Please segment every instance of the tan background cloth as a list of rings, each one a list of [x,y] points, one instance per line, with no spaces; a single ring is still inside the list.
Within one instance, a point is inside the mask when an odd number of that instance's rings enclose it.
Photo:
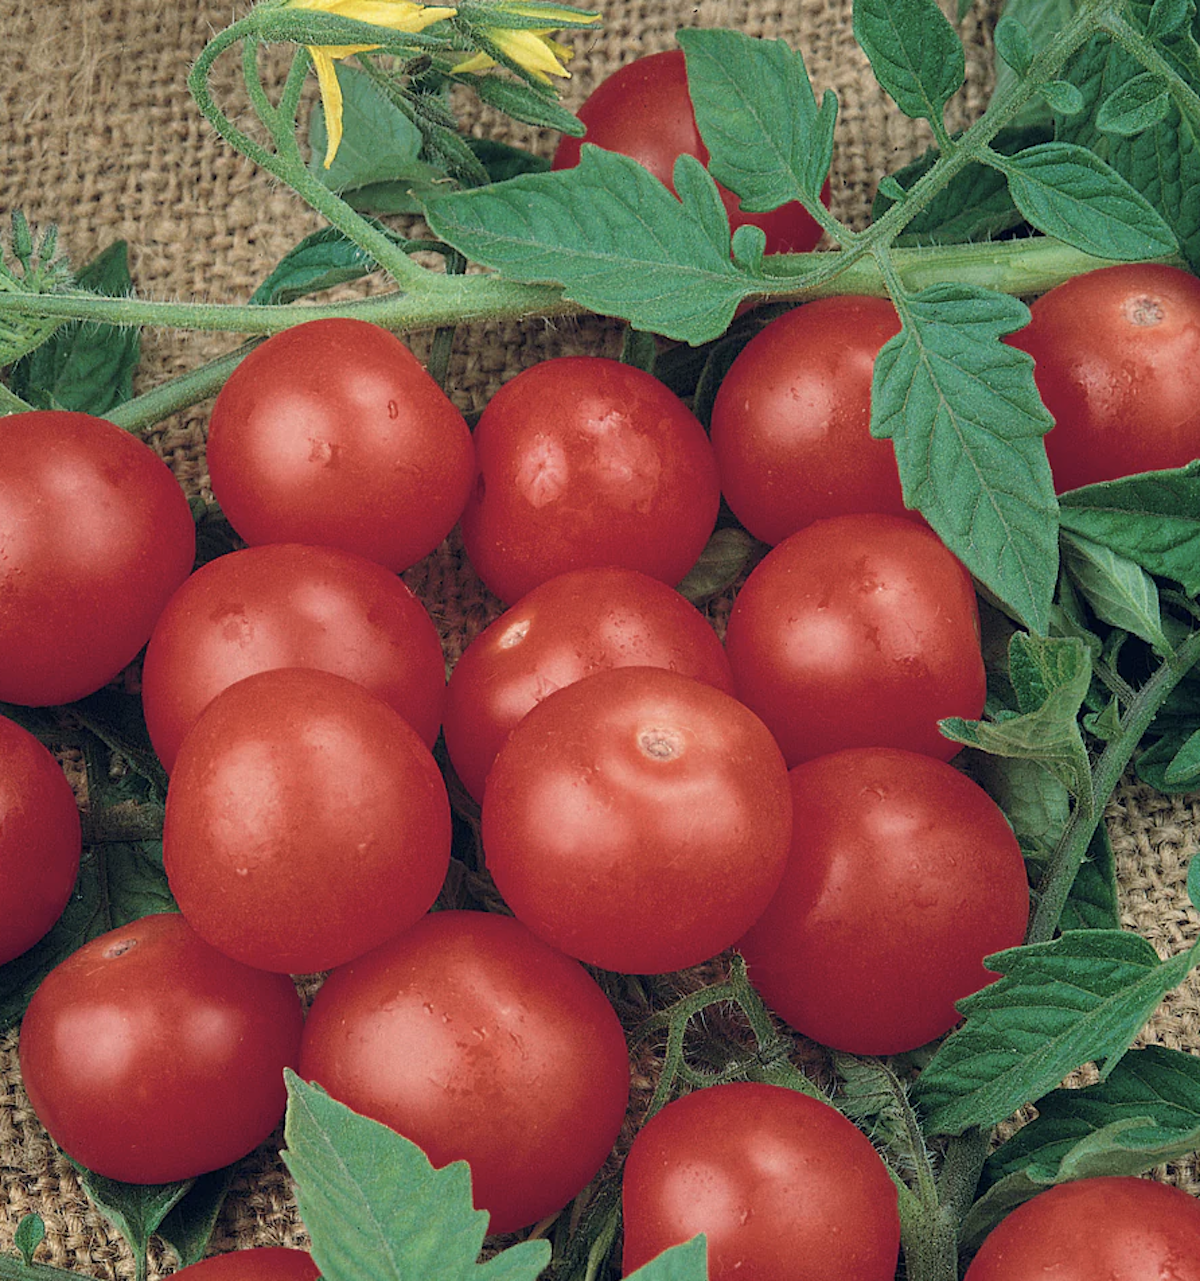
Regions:
[[[320,223],[296,198],[214,137],[184,87],[187,70],[208,36],[245,10],[210,0],[0,0],[5,75],[0,81],[0,217],[21,208],[35,225],[58,222],[63,248],[78,266],[118,237],[129,241],[136,293],[157,298],[242,302],[288,248]],[[842,102],[831,192],[835,214],[862,226],[878,175],[924,149],[926,128],[905,119],[881,94],[851,36],[849,0],[608,0],[603,31],[566,37],[578,52],[565,100],[576,107],[595,83],[632,57],[668,48],[678,26],[732,26],[753,34],[784,38],[803,51],[818,92],[832,87]],[[49,1239],[37,1258],[96,1277],[133,1276],[129,1253],[82,1196],[77,1181],[33,1116],[19,1082],[15,1034],[0,1040],[0,1252],[11,1251],[13,1230],[23,1215],[36,1210],[46,1221]],[[1141,786],[1122,787],[1107,813],[1119,861],[1126,924],[1143,932],[1165,956],[1187,945],[1200,927],[1183,888],[1185,866],[1200,831],[1200,799],[1162,797]],[[576,351],[615,353],[620,338],[615,325],[590,319],[481,326],[459,332],[451,367],[452,394],[464,410],[479,409],[505,378],[542,357]],[[304,1242],[284,1175],[269,1145],[243,1164],[217,1230],[216,1246]],[[439,620],[450,659],[499,608],[464,564],[455,538],[404,576]],[[229,349],[239,340],[229,334],[146,333],[138,390]],[[982,111],[991,85],[990,31],[999,0],[980,0],[962,27],[968,53],[969,87],[951,103],[950,125],[958,128]],[[191,493],[204,486],[203,436],[207,404],[162,424],[151,437]],[[1169,998],[1151,1025],[1150,1037],[1175,1048],[1200,1049],[1200,985],[1192,983]],[[474,128],[551,153],[556,138],[479,117]],[[1159,1173],[1200,1195],[1200,1168],[1194,1159]],[[217,83],[234,95],[234,73],[223,69]]]

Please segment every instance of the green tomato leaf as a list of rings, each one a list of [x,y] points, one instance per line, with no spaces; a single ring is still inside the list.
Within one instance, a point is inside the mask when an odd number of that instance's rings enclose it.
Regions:
[[[37,1214],[31,1213],[25,1215],[18,1224],[14,1232],[14,1244],[20,1253],[25,1264],[30,1266],[34,1254],[46,1235],[44,1220]]]
[[[402,1281],[415,1277],[436,1277],[441,1281],[534,1281],[549,1263],[550,1245],[544,1240],[522,1242],[480,1266],[478,1258],[487,1228],[487,1214],[472,1207],[469,1166],[461,1160],[435,1170],[421,1149],[386,1126],[353,1112],[313,1085],[302,1082],[289,1070],[283,1158],[295,1181],[299,1209],[312,1238],[311,1251],[326,1281]]]
[[[1086,858],[1079,869],[1060,918],[1059,927],[1062,931],[1089,929],[1117,930],[1121,925],[1115,858],[1106,827],[1102,822],[1097,827],[1089,844]]]
[[[1066,933],[1051,941],[1010,949],[987,958],[986,963],[1003,977],[957,1004],[967,1021],[944,1041],[916,1083],[917,1100],[924,1107],[929,1133],[957,1134],[972,1126],[992,1126],[1055,1087],[1073,1070],[1088,1062],[1101,1063],[1101,1080],[1109,1076],[1168,991],[1180,984],[1200,957],[1200,944],[1163,962],[1146,939],[1123,930],[1085,930]]]
[[[1155,73],[1147,72],[1128,81],[1102,102],[1095,118],[1095,125],[1101,132],[1131,138],[1163,122],[1167,117],[1170,106],[1170,84]]]
[[[1187,879],[1187,887],[1189,899],[1194,907],[1200,910],[1200,860],[1193,855],[1189,860]]]
[[[1025,76],[1034,57],[1035,50],[1032,36],[1021,20],[1011,12],[1006,11],[998,21],[994,30],[994,44],[995,52],[1011,70],[1021,77]]]
[[[1173,754],[1163,773],[1164,782],[1168,785],[1179,786],[1193,784],[1200,776],[1200,729],[1186,738]]]
[[[1147,23],[1147,33],[1153,37],[1161,39],[1175,33],[1184,27],[1189,20],[1195,17],[1195,7],[1194,0],[1154,0]]]
[[[1004,18],[1021,22],[1031,41],[1031,59],[1052,40],[1077,10],[1079,0],[1006,0],[1004,7]],[[1000,58],[996,65],[996,96],[1009,92],[1024,75]],[[1023,110],[1014,122],[1018,125],[1045,125],[1050,123],[1050,114],[1041,101],[1036,100]]]
[[[155,1233],[167,1215],[187,1193],[192,1185],[191,1180],[162,1184],[133,1184],[116,1181],[94,1173],[71,1161],[80,1176],[80,1181],[89,1198],[97,1208],[117,1229],[129,1244],[136,1257],[145,1260],[151,1235]]]
[[[801,53],[792,51],[783,41],[758,39],[730,30],[684,29],[677,34],[686,58],[689,91],[700,132],[710,154],[708,168],[715,179],[740,196],[742,209],[759,212],[772,210],[795,199],[814,206],[831,165],[837,109],[837,98],[828,90],[818,106]]]
[[[961,40],[935,0],[853,0],[853,30],[855,38],[868,57],[878,82],[907,116],[940,121],[947,101],[959,90],[965,77],[965,57]]]
[[[678,586],[679,593],[698,607],[734,585],[762,549],[762,545],[742,528],[731,526],[718,529],[713,533],[696,563]]]
[[[626,1281],[707,1281],[708,1276],[707,1261],[707,1246],[705,1237],[701,1234],[689,1242],[671,1247],[634,1272],[626,1274]]]
[[[1073,582],[1099,618],[1145,640],[1161,653],[1169,653],[1171,648],[1163,633],[1158,594],[1154,581],[1136,562],[1080,535],[1064,532],[1062,539],[1064,565]]]
[[[1070,793],[1061,780],[1034,759],[981,753],[972,758],[969,772],[1004,811],[1023,849],[1047,854],[1061,835],[1070,816]]]
[[[469,86],[483,102],[516,120],[540,128],[547,128],[576,137],[583,137],[586,128],[578,118],[561,106],[552,94],[548,96],[538,88],[521,80],[489,75],[460,74],[454,77],[455,81]]]
[[[376,263],[336,228],[326,227],[306,237],[287,253],[251,296],[250,302],[257,305],[283,304],[336,285],[362,278],[376,269]]]
[[[1072,116],[1083,111],[1085,103],[1082,95],[1076,87],[1067,81],[1053,80],[1040,85],[1040,94],[1059,116]]]
[[[531,152],[523,148],[504,143],[495,139],[484,137],[479,138],[469,137],[464,141],[483,166],[492,182],[501,182],[525,173],[548,172],[552,164],[549,158]]]
[[[1042,437],[1053,423],[1037,395],[1031,360],[999,339],[1027,323],[1028,309],[1016,299],[968,285],[943,284],[896,301],[904,328],[884,346],[876,360],[872,388],[872,436],[893,440],[906,503],[919,509],[949,548],[1002,604],[1032,629],[1045,632],[1057,574],[1057,506]]]
[[[171,1207],[158,1226],[157,1234],[175,1252],[181,1268],[197,1261],[203,1257],[232,1182],[235,1169],[232,1165],[197,1177],[184,1196]]]
[[[1135,757],[1134,768],[1137,777],[1164,794],[1179,794],[1193,791],[1200,782],[1200,770],[1192,774],[1192,764],[1195,759],[1195,745],[1191,742],[1193,735],[1184,730],[1173,728],[1160,735],[1154,742]]]

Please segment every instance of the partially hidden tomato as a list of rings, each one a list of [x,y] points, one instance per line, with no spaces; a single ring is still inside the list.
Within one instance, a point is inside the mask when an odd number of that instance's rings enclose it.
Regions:
[[[1178,1187],[1136,1177],[1094,1177],[1056,1185],[1018,1206],[988,1235],[967,1271],[965,1281],[1122,1281],[1200,1281],[1200,1201]]]
[[[817,521],[782,541],[754,568],[735,599],[724,638],[738,697],[767,722],[790,765],[850,746],[892,746],[949,760],[960,747],[940,732],[937,721],[949,717],[979,718],[987,692],[975,593],[968,572],[929,528],[894,515],[853,514]]]
[[[401,572],[431,552],[453,528],[464,506],[474,470],[471,438],[465,419],[409,349],[389,331],[357,319],[332,318],[302,323],[270,337],[239,364],[216,397],[209,424],[207,457],[213,493],[234,528],[248,544],[287,542],[337,546]]]
[[[954,1003],[997,978],[983,964],[985,956],[1022,943],[1028,919],[1029,894],[1022,852],[1004,814],[982,788],[948,764],[916,753],[877,748],[846,750],[799,765],[790,772],[795,833],[782,882],[765,911],[737,945],[747,961],[750,980],[769,1006],[796,1030],[826,1046],[853,1053],[884,1054],[913,1050],[950,1030],[959,1018]]]
[[[624,1232],[623,1269],[626,1276],[671,1246],[705,1233],[709,1281],[892,1281],[897,1267],[900,1233],[896,1189],[870,1140],[833,1107],[802,1093],[771,1084],[737,1082],[700,1089],[667,1104],[637,1133],[625,1164],[622,1195]]]
[[[209,1257],[180,1270],[173,1276],[186,1277],[188,1281],[319,1281],[320,1273],[311,1255],[302,1250],[283,1247],[258,1247],[238,1249]]]
[[[73,702],[103,687],[134,659],[147,640],[162,607],[191,570],[195,555],[195,526],[183,491],[167,466],[147,445],[108,421],[79,412],[37,411],[0,417],[0,681],[0,701],[39,706]]]
[[[169,601],[154,628],[142,667],[142,701],[150,738],[165,768],[170,771],[185,734],[214,696],[238,680],[264,669],[293,666],[320,668],[351,679],[372,691],[401,714],[430,748],[438,736],[445,694],[445,661],[438,632],[424,606],[397,576],[374,562],[334,548],[284,544],[250,548],[218,557],[191,575]]]
[[[594,672],[620,666],[660,666],[700,680],[732,694],[732,677],[724,650],[709,621],[674,589],[637,571],[604,566],[564,573],[534,588],[471,642],[455,666],[449,682],[445,722],[445,746],[461,780],[475,798],[481,800],[489,767],[512,728],[546,695]]]
[[[375,695],[343,677],[317,669],[279,668],[247,676],[215,697],[183,740],[169,784],[163,835],[164,863],[170,887],[182,912],[207,941],[246,964],[288,973],[312,973],[347,961],[413,924],[430,908],[442,885],[449,862],[451,831],[447,790],[431,752],[402,717]]]
[[[268,1137],[283,1115],[286,1099],[283,1069],[297,1066],[304,1013],[291,979],[241,965],[205,943],[177,912],[147,916],[86,943],[48,974],[34,994],[20,1027],[19,1054],[23,1083],[39,1120],[71,1158],[98,1174],[129,1183],[160,1183],[188,1179],[240,1159]]]
[[[630,1084],[628,1053],[620,1023],[602,991],[581,966],[547,946],[513,918],[490,913],[447,911],[431,914],[403,935],[331,973],[313,1001],[304,1034],[300,1073],[355,1110],[388,1125],[421,1147],[436,1168],[463,1158],[470,1163],[474,1204],[490,1214],[490,1233],[514,1231],[561,1209],[590,1181],[608,1157],[624,1120]]]
[[[687,154],[707,164],[710,157],[699,132],[688,90],[686,62],[683,50],[675,49],[634,59],[604,80],[589,96],[576,114],[587,130],[582,138],[563,136],[552,160],[553,169],[571,168],[579,163],[581,146],[586,143],[633,158],[674,192],[673,171],[678,156]],[[821,237],[820,227],[800,203],[792,201],[769,213],[742,212],[738,197],[718,183],[718,189],[733,230],[742,225],[758,226],[766,235],[766,253],[811,251]],[[826,181],[820,197],[828,204],[829,185]]]
[[[702,682],[657,667],[624,667],[593,674],[544,698],[514,729],[496,757],[483,797],[482,838],[487,866],[508,906],[539,936],[570,955],[603,968],[630,973],[661,973],[702,963],[735,941],[764,909],[781,877],[791,833],[791,798],[783,758],[763,722],[732,697]]]

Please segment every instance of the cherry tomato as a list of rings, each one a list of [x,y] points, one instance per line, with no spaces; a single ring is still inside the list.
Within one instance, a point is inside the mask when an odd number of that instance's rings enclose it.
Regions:
[[[584,567],[614,565],[638,570],[674,586],[692,568],[714,527],[719,504],[719,484],[711,446],[699,421],[665,385],[641,370],[606,358],[579,356],[546,360],[526,369],[503,386],[486,407],[474,431],[479,473],[461,522],[467,556],[486,585],[504,601],[515,602],[540,583],[560,573]]]
[[[633,158],[674,192],[672,177],[676,159],[682,154],[693,156],[706,165],[710,156],[699,133],[688,91],[685,56],[680,49],[640,57],[617,70],[595,89],[576,113],[587,129],[584,138],[563,137],[551,162],[554,169],[572,168],[579,163],[581,145],[586,142]],[[742,225],[760,226],[767,238],[766,253],[811,251],[821,237],[820,227],[802,205],[794,201],[768,213],[742,213],[738,196],[717,184],[733,230]],[[822,203],[828,204],[830,186],[826,181],[821,194]]]
[[[397,712],[356,683],[317,669],[279,668],[246,677],[215,697],[182,742],[168,790],[163,837],[167,879],[182,912],[200,935],[235,959],[270,970],[308,974],[349,960],[411,925],[429,910],[448,869],[451,832],[446,785],[429,750]]]
[[[1057,492],[1145,471],[1179,467],[1200,456],[1200,280],[1186,272],[1163,264],[1122,264],[1082,274],[1047,292],[1032,304],[1030,324],[1006,340],[1034,357],[1037,389],[1056,423],[1044,440]]]
[[[289,542],[336,546],[398,571],[408,568],[435,548],[454,526],[466,501],[474,466],[471,435],[461,414],[398,337],[367,322],[344,318],[310,321],[274,335],[248,355],[229,378],[216,399],[210,420],[207,455],[213,493],[233,527],[250,544]]]
[[[152,1183],[185,1180],[240,1159],[268,1137],[283,1115],[286,1099],[283,1068],[297,1065],[303,1014],[292,980],[239,964],[205,943],[178,913],[150,915],[86,943],[48,974],[32,997],[21,1027],[19,1053],[22,1078],[37,1117],[70,1157],[94,1172],[125,1182]]]
[[[657,667],[626,667],[596,673],[546,697],[515,727],[494,761],[483,800],[482,836],[486,862],[500,892],[517,917],[552,945],[591,964],[628,973],[659,973],[707,961],[739,937],[765,908],[782,874],[791,831],[790,791],[782,757],[764,724],[733,698],[706,684]]]
[[[215,695],[243,677],[273,667],[306,666],[333,672],[363,685],[398,711],[431,748],[438,734],[445,695],[445,664],[439,635],[425,608],[400,579],[376,563],[340,550],[291,544],[261,546],[223,555],[195,572],[173,596],[157,622],[143,663],[142,694],[147,730],[164,766],[169,772],[186,732]]]
[[[754,568],[733,604],[725,639],[738,697],[762,717],[775,735],[790,765],[850,746],[894,746],[949,760],[960,748],[938,730],[937,720],[953,716],[979,718],[986,694],[976,597],[967,571],[930,530],[914,521],[888,515],[852,514],[816,522],[781,542]]]
[[[989,1234],[967,1271],[965,1281],[1024,1281],[1028,1278],[1049,1281],[1119,1281],[1200,1281],[1200,1202],[1180,1188],[1136,1177],[1094,1177],[1057,1185],[1017,1207]]]
[[[883,748],[845,750],[795,767],[789,775],[794,804],[795,834],[782,883],[765,911],[737,945],[747,961],[750,979],[769,1006],[797,1030],[828,1047],[859,1054],[887,1054],[915,1049],[948,1031],[959,1019],[953,1003],[996,979],[983,965],[984,956],[1022,943],[1029,912],[1028,885],[1021,851],[1003,812],[980,787],[946,763],[919,754]]]
[[[7,718],[0,717],[0,922],[0,966],[29,949],[50,930],[66,906],[77,878],[81,854],[81,824],[74,794],[57,760],[34,736]]]
[[[305,1031],[299,1072],[355,1110],[388,1125],[420,1146],[436,1168],[463,1158],[471,1165],[474,1204],[490,1213],[490,1233],[513,1231],[558,1211],[583,1189],[607,1158],[623,1123],[630,1083],[628,1055],[621,1026],[603,993],[582,967],[548,947],[512,918],[488,913],[447,911],[431,914],[406,933],[331,974],[315,997]]]
[[[75,412],[37,411],[0,417],[0,681],[0,701],[39,706],[72,702],[103,687],[137,656],[167,600],[191,570],[195,555],[195,528],[184,493],[169,469],[148,446],[106,420]]]
[[[701,680],[732,695],[732,677],[722,645],[705,617],[671,587],[636,571],[617,568],[594,568],[561,574],[535,588],[472,641],[451,673],[446,710],[445,739],[449,756],[465,786],[476,799],[481,799],[488,770],[511,729],[549,693],[597,671],[620,666],[661,666]]]
[[[706,1234],[709,1281],[892,1281],[897,1267],[900,1234],[897,1191],[868,1138],[830,1105],[782,1086],[739,1081],[698,1090],[667,1104],[636,1135],[626,1162],[623,1179],[624,1271],[627,1275],[672,1245]]]
[[[259,1247],[250,1249],[238,1249],[209,1257],[178,1271],[174,1276],[185,1277],[190,1281],[319,1281],[320,1273],[311,1256],[305,1251],[283,1247]]]
[[[893,305],[880,298],[846,296],[818,300],[781,315],[764,327],[738,355],[722,382],[712,409],[711,436],[726,501],[750,534],[772,545],[816,520],[855,511],[906,514],[892,442],[873,439],[869,433],[871,380],[877,351],[901,328]]]

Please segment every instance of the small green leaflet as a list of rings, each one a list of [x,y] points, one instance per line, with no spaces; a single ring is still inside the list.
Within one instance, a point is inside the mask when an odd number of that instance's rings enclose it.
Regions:
[[[1146,641],[1161,653],[1169,653],[1171,648],[1163,633],[1158,593],[1153,580],[1136,562],[1080,535],[1064,532],[1062,539],[1064,565],[1078,589],[1099,618]]]
[[[1095,119],[1096,128],[1105,133],[1128,137],[1134,136],[1164,121],[1170,108],[1170,85],[1161,76],[1148,72],[1132,78],[1101,103]]]
[[[262,305],[278,303],[285,304],[320,290],[364,277],[376,269],[376,263],[336,228],[325,227],[309,235],[288,251],[250,298],[251,303]]]
[[[738,527],[731,526],[716,530],[710,538],[697,562],[678,586],[678,592],[695,605],[700,606],[732,586],[753,562],[757,554],[761,554],[763,546],[744,530]]]
[[[192,1186],[191,1180],[162,1184],[138,1185],[116,1181],[96,1174],[72,1161],[88,1197],[104,1216],[110,1220],[129,1244],[136,1257],[145,1262],[150,1239],[170,1211],[178,1205]]]
[[[1095,929],[1119,929],[1121,924],[1114,852],[1104,823],[1099,823],[1089,844],[1086,858],[1078,870],[1059,923],[1060,930]]]
[[[972,1126],[992,1126],[1059,1085],[1071,1071],[1088,1062],[1102,1063],[1102,1079],[1111,1073],[1168,991],[1181,984],[1200,955],[1200,943],[1163,963],[1145,938],[1123,930],[1087,930],[1067,932],[1052,941],[1009,949],[984,961],[1003,977],[957,1004],[967,1022],[944,1041],[916,1084],[916,1094],[927,1118],[929,1133],[957,1134]]]
[[[32,1262],[33,1256],[46,1234],[45,1223],[39,1215],[31,1213],[25,1215],[18,1224],[14,1233],[14,1244],[22,1256],[24,1262],[27,1266]]]
[[[678,40],[685,53],[689,88],[699,130],[710,155],[707,168],[717,180],[740,196],[743,210],[768,211],[795,199],[814,205],[831,164],[837,108],[837,98],[827,90],[818,107],[802,56],[781,41],[756,39],[735,31],[688,29],[678,32]]]
[[[1035,54],[1033,40],[1029,31],[1021,21],[1010,12],[1005,12],[998,21],[994,30],[994,47],[999,58],[1013,71],[1022,77],[1026,74]]]
[[[1163,775],[1165,783],[1177,786],[1194,783],[1200,776],[1200,729],[1185,739],[1165,768]]]
[[[884,345],[876,360],[872,388],[872,435],[893,440],[906,503],[919,509],[949,548],[1010,612],[1038,633],[1046,631],[1057,574],[1057,505],[1042,438],[1053,424],[1034,386],[1031,359],[999,339],[1027,323],[1028,309],[1017,299],[969,285],[941,284],[895,301],[903,322],[902,332]]]
[[[1078,0],[1006,0],[1004,7],[1004,19],[1020,21],[1031,42],[1034,56],[1060,31],[1077,9]],[[996,65],[996,97],[1006,94],[1016,85],[1020,74],[1002,58]],[[1036,100],[1024,108],[1014,123],[1018,125],[1039,125],[1049,122],[1049,113],[1040,101]],[[999,23],[995,33],[999,37]]]
[[[965,57],[961,40],[934,0],[855,0],[853,7],[853,33],[867,56],[877,80],[907,116],[940,122],[946,102],[960,89],[965,77]]]

